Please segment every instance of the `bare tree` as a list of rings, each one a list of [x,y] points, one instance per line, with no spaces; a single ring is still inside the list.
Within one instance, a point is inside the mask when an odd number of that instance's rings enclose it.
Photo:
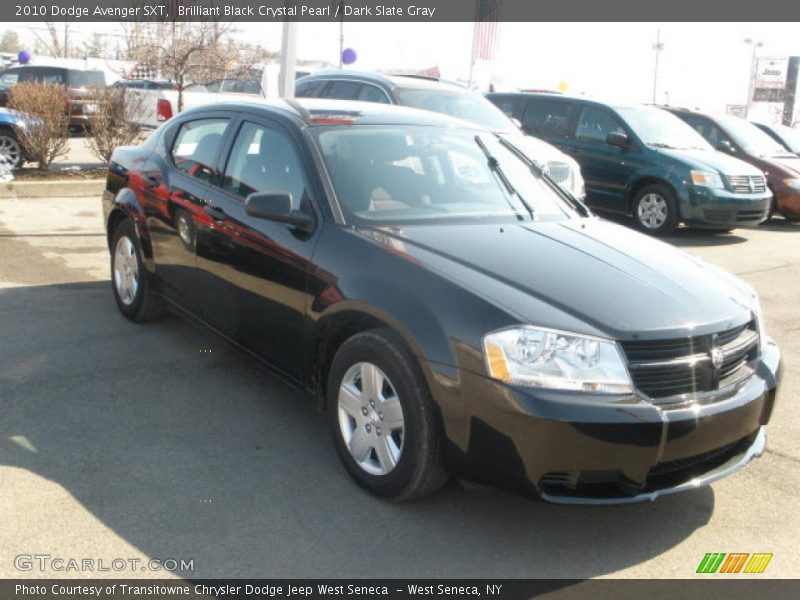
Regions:
[[[37,162],[39,169],[47,170],[54,159],[67,154],[69,135],[69,116],[65,110],[68,103],[68,95],[65,86],[39,83],[18,83],[9,89],[9,106],[18,112],[24,125],[16,129],[21,144],[32,161]]]
[[[48,54],[54,57],[70,57],[70,42],[71,24],[67,22],[57,24],[49,21],[44,21],[46,32],[41,34],[36,29],[30,28],[36,39],[37,47],[37,52]]]
[[[22,45],[19,39],[17,32],[11,29],[7,29],[3,33],[0,37],[0,52],[16,53],[22,49]]]
[[[143,97],[125,89],[117,90],[110,88],[97,88],[92,91],[91,99],[97,108],[93,114],[87,132],[87,142],[92,153],[106,164],[110,161],[111,155],[116,147],[121,146],[131,145],[137,141],[141,133],[141,128],[137,123],[142,122]]]

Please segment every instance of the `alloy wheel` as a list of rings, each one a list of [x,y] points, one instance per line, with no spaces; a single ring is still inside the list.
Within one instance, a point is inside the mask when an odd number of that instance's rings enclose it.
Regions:
[[[21,148],[17,140],[10,136],[6,135],[0,135],[0,161],[8,165],[12,168],[16,168],[20,161],[22,156]]]
[[[130,238],[125,235],[119,238],[115,249],[114,258],[114,281],[116,289],[120,299],[124,305],[129,306],[135,301],[139,285],[139,269],[135,247]]]
[[[405,425],[403,412],[399,397],[393,384],[382,370],[372,363],[360,362],[349,368],[343,378],[339,390],[337,407],[339,426],[343,441],[353,459],[364,471],[372,475],[386,475],[395,468],[402,454],[405,434]]]
[[[650,193],[643,196],[640,200],[637,207],[637,216],[642,225],[648,229],[655,230],[663,226],[667,219],[668,215],[668,206],[666,201],[661,195],[654,193]]]

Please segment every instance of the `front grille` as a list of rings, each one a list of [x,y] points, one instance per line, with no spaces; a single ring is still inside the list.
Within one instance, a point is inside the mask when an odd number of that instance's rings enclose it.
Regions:
[[[766,218],[767,212],[763,210],[742,210],[737,212],[737,221],[751,221],[762,220]]]
[[[560,184],[569,180],[571,173],[571,167],[566,163],[554,161],[546,162],[545,169],[544,169],[548,176],[555,182]]]
[[[766,182],[764,176],[759,175],[753,176],[741,175],[743,176],[729,176],[727,177],[731,190],[735,193],[761,193],[766,191]]]
[[[633,341],[621,342],[628,361],[629,369],[635,385],[641,392],[655,399],[713,391],[738,382],[750,376],[753,372],[748,363],[756,358],[758,350],[758,338],[755,321],[716,334],[664,340]],[[711,355],[721,352],[721,362],[715,367]]]

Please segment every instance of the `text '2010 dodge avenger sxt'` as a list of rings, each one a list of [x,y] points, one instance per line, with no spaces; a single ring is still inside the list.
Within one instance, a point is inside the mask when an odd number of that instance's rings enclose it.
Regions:
[[[706,484],[733,472],[762,453],[780,376],[779,349],[766,335],[758,297],[742,280],[661,242],[597,218],[547,178],[512,144],[477,126],[433,113],[373,104],[321,100],[219,105],[186,111],[162,126],[142,146],[118,148],[113,155],[103,199],[111,258],[112,289],[121,313],[136,322],[154,318],[167,306],[198,319],[312,394],[328,412],[336,450],[350,475],[371,492],[397,501],[435,492],[449,473],[510,485],[552,501],[614,503],[644,500]]]

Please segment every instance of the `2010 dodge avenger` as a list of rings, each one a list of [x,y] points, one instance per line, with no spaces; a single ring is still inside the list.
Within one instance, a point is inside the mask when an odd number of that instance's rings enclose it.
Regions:
[[[766,335],[757,294],[738,278],[656,240],[593,217],[581,203],[564,193],[514,146],[484,129],[437,114],[398,107],[326,101],[218,105],[186,111],[160,128],[142,146],[118,148],[112,157],[104,198],[114,297],[122,314],[137,322],[155,318],[167,306],[200,320],[312,394],[329,415],[335,448],[351,477],[373,493],[398,501],[434,492],[450,473],[509,484],[558,502],[633,502],[696,487],[731,473],[762,453],[780,376],[780,351]]]

